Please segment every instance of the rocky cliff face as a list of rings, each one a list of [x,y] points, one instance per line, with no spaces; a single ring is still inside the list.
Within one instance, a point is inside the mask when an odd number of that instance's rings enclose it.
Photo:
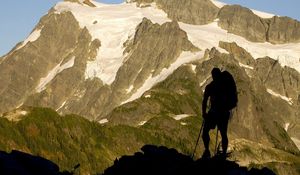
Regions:
[[[139,88],[144,84],[145,80],[149,78],[149,76],[152,77],[158,76],[164,68],[168,68],[180,55],[184,51],[193,51],[191,52],[199,51],[188,39],[186,33],[180,29],[177,22],[166,23],[161,26],[157,24],[153,24],[150,20],[144,19],[139,25],[136,30],[134,39],[128,42],[128,46],[125,50],[129,56],[124,59],[126,60],[122,66],[119,70],[117,74],[117,78],[112,86],[116,89],[130,89],[130,86],[133,86],[130,91],[128,90],[127,94],[132,94]],[[136,69],[132,69],[133,66]]]
[[[146,6],[152,3],[156,3],[157,7],[165,11],[172,20],[178,21],[190,24],[195,24],[199,25],[206,24],[211,22],[217,17],[218,9],[210,0],[188,0],[184,1],[170,0],[134,0],[129,2],[137,2],[137,5],[141,7]]]
[[[258,119],[256,115],[265,115],[261,119],[264,124],[264,130],[266,131],[265,127],[269,128],[267,132],[274,136],[269,136],[270,141],[281,147],[274,138],[282,137],[282,133],[288,131],[290,138],[295,136],[293,127],[286,126],[291,124],[295,126],[298,126],[297,118],[299,118],[299,114],[298,110],[299,106],[297,102],[299,92],[299,72],[287,67],[282,67],[277,61],[267,57],[254,60],[248,52],[236,45],[236,43],[220,43],[220,46],[224,48],[234,56],[244,68],[247,74],[250,78],[256,92],[255,99],[256,109],[258,113],[254,115],[252,120]],[[280,138],[287,144],[294,144],[282,138]],[[276,130],[280,133],[271,132]],[[284,127],[285,131],[282,131]]]
[[[149,19],[145,19],[137,26],[135,35],[133,39],[128,41],[125,51],[126,55],[125,61],[118,71],[114,82],[111,86],[112,90],[110,97],[106,103],[107,110],[101,115],[100,112],[99,118],[104,116],[109,113],[107,111],[112,111],[112,103],[115,103],[115,107],[136,93],[146,82],[148,80],[161,74],[162,70],[170,67],[171,64],[176,61],[183,51],[198,51],[199,49],[194,46],[188,41],[186,33],[180,29],[176,22],[166,23],[162,25],[154,24]]]
[[[227,5],[220,9],[218,17],[219,19],[218,25],[227,30],[231,33],[237,34],[246,38],[251,41],[260,42],[265,42],[266,40],[266,32],[267,24],[264,23],[261,19],[250,10],[244,7],[242,7],[238,5],[233,5],[231,6]]]
[[[75,67],[85,67],[84,63],[86,60],[87,56],[77,57],[76,52],[84,55],[88,55],[87,49],[83,52],[85,48],[79,47],[80,41],[84,45],[90,43],[90,37],[86,30],[80,28],[77,22],[72,14],[67,12],[58,15],[53,12],[51,12],[41,20],[39,24],[34,30],[31,35],[40,35],[37,40],[26,43],[21,43],[13,50],[9,53],[0,65],[1,69],[0,71],[2,76],[0,78],[2,82],[0,86],[1,92],[1,112],[4,112],[13,108],[23,103],[32,94],[43,89],[44,83],[47,84],[47,77],[51,80],[51,75],[47,74],[56,67],[56,70],[51,74],[55,75],[58,71],[62,71],[63,75],[60,78],[68,79],[69,82],[74,81],[78,81],[80,78],[80,74],[76,77],[69,76],[72,79],[66,78],[73,72],[77,70]],[[63,91],[57,89],[60,97],[61,98],[68,96],[70,92],[69,90]],[[60,84],[62,87],[67,86],[71,87],[66,84]],[[46,104],[50,106],[51,102]],[[56,91],[51,91],[52,93]]]
[[[267,33],[267,41],[271,43],[277,43],[275,44],[282,43],[287,43],[296,42],[300,42],[300,22],[294,19],[287,17],[280,17],[275,16],[267,21],[268,24],[269,22],[269,27]]]
[[[251,41],[258,42],[268,42],[276,44],[288,43],[295,42],[300,42],[300,22],[292,19],[288,17],[279,17],[275,16],[272,18],[262,18],[253,13],[252,11],[244,7],[237,5],[226,5],[220,9],[218,16],[219,20],[218,25],[224,29],[228,30],[228,32],[236,34],[242,36]]]

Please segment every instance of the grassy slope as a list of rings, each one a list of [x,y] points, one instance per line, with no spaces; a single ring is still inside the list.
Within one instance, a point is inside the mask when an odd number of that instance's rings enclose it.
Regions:
[[[194,127],[190,128],[186,126],[182,126],[178,121],[168,117],[163,117],[155,118],[147,122],[144,126],[137,128],[124,125],[112,126],[103,126],[95,122],[91,122],[81,117],[73,115],[60,116],[53,110],[45,108],[32,108],[30,113],[18,122],[11,122],[4,118],[0,118],[0,150],[9,152],[13,149],[19,150],[44,157],[51,160],[60,166],[64,170],[70,170],[80,162],[80,169],[81,173],[86,172],[96,173],[101,172],[106,168],[111,165],[116,158],[127,154],[131,154],[140,150],[140,148],[146,144],[161,145],[175,148],[186,154],[190,154],[192,145],[189,140],[195,140],[196,134],[194,128],[199,124],[200,120],[194,117],[189,119],[191,123],[196,123]]]
[[[54,110],[43,108],[32,108],[30,113],[18,122],[11,122],[4,118],[0,118],[0,150],[9,152],[13,149],[19,150],[44,157],[56,163],[62,170],[70,170],[79,163],[81,165],[78,173],[83,174],[87,172],[93,174],[101,172],[108,167],[112,165],[114,160],[124,155],[130,155],[139,151],[141,147],[147,144],[166,146],[170,148],[174,148],[186,155],[191,155],[192,153],[201,121],[196,117],[191,117],[178,121],[166,116],[157,117],[150,120],[144,125],[139,127],[133,127],[124,125],[108,126],[104,126],[75,115],[59,116]],[[295,166],[300,165],[300,158],[281,151],[264,148],[265,154],[274,157],[281,156],[281,161],[286,162],[289,167],[295,167],[287,161],[297,162]],[[238,152],[242,152],[243,156],[249,157],[254,160],[259,155],[253,156],[254,153],[248,147],[249,153],[246,151],[248,143],[238,145]],[[276,166],[280,166],[276,162],[265,164],[276,171]],[[200,141],[197,153],[197,158],[202,150],[202,144]],[[255,149],[255,154],[260,154],[262,149],[253,145]],[[184,126],[179,123],[184,121],[187,125]]]

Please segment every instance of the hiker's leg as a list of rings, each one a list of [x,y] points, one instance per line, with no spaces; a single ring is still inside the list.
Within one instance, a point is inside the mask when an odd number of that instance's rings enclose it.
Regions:
[[[227,113],[228,112],[224,113],[223,120],[219,124],[218,128],[219,127],[220,132],[222,139],[222,149],[223,153],[226,153],[227,152],[228,144],[227,129],[228,131],[228,122],[229,112]]]
[[[223,153],[226,153],[227,152],[228,144],[227,129],[225,130],[226,129],[221,130],[220,128],[220,131],[222,139],[222,147]]]
[[[209,141],[210,143],[209,131],[210,129],[208,125],[208,122],[206,122],[205,121],[202,135],[202,139],[204,144],[205,150],[209,150]]]
[[[205,122],[204,125],[202,136],[203,141],[205,149],[202,155],[202,157],[203,159],[210,158],[211,154],[210,156],[209,145],[210,139],[209,134],[210,128],[208,122]]]

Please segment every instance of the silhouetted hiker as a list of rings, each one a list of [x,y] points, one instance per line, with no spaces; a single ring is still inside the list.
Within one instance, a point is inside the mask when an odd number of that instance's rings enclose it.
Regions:
[[[209,158],[210,156],[209,145],[210,139],[209,135],[209,131],[217,126],[217,127],[221,134],[222,140],[222,156],[226,156],[227,149],[228,145],[228,139],[227,134],[228,122],[230,115],[230,110],[234,108],[237,104],[237,99],[236,86],[233,78],[231,74],[227,71],[221,72],[219,68],[214,68],[211,72],[213,81],[206,86],[203,99],[202,106],[202,112],[204,120],[204,125],[203,130],[202,137],[204,144],[205,150],[202,157],[205,158]],[[210,107],[207,113],[207,108],[208,98],[210,101]]]

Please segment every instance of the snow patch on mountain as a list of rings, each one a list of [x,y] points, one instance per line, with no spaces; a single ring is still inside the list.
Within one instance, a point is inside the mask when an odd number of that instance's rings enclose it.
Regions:
[[[46,77],[40,79],[40,83],[39,84],[36,88],[36,91],[39,93],[45,89],[47,84],[53,80],[55,76],[64,70],[69,68],[73,67],[75,60],[75,56],[73,56],[70,60],[62,65],[61,65],[63,61],[62,61],[57,65],[48,73]]]
[[[143,93],[150,89],[156,84],[164,80],[171,74],[179,67],[184,64],[195,60],[200,59],[204,56],[204,51],[202,51],[194,53],[189,51],[184,51],[186,52],[182,52],[181,54],[174,63],[171,64],[168,68],[164,68],[160,73],[160,74],[154,77],[150,74],[141,87],[129,98],[120,104],[124,104],[132,101],[141,97]]]
[[[284,126],[285,131],[288,131],[290,123],[285,123],[285,128]]]
[[[253,70],[254,68],[254,67],[247,65],[244,64],[239,62],[239,65],[244,68]]]
[[[56,109],[56,111],[60,110],[66,103],[66,101],[64,101],[61,105],[61,106]]]
[[[29,42],[33,42],[37,40],[40,36],[42,28],[40,29],[36,29],[23,41],[21,45],[17,47],[15,51],[18,50],[23,47]]]
[[[215,0],[211,0],[212,3],[219,8],[221,8],[226,5],[228,4]]]
[[[175,115],[173,118],[176,120],[181,120],[188,117],[193,116],[189,114],[178,114],[180,115]]]
[[[191,68],[194,73],[196,73],[196,65],[192,64],[190,64]]]
[[[267,89],[267,92],[272,95],[276,97],[282,98],[280,99],[287,101],[290,105],[294,105],[293,104],[292,98],[287,97],[277,93],[270,89]]]
[[[104,124],[109,122],[108,119],[105,118],[105,119],[100,120],[99,122],[100,124]]]
[[[22,120],[23,117],[29,113],[28,111],[20,109],[17,109],[17,110],[10,112],[9,112],[6,114],[2,116],[0,114],[0,118],[1,117],[8,119],[9,121],[16,122],[20,122],[18,121]]]
[[[291,137],[292,141],[294,142],[298,149],[299,151],[300,149],[300,140],[294,137]]]
[[[263,12],[251,9],[250,9],[253,13],[262,18],[271,18],[275,16],[274,14]]]
[[[216,47],[220,52],[227,53],[225,50],[219,47],[219,41],[232,42],[236,42],[239,46],[244,48],[248,52],[256,59],[268,56],[269,57],[278,60],[281,66],[287,66],[295,69],[300,73],[300,65],[299,61],[300,53],[300,43],[277,44],[275,45],[267,42],[263,43],[256,43],[249,41],[244,38],[240,36],[229,33],[225,30],[219,27],[216,21],[206,25],[192,25],[183,23],[179,23],[181,29],[187,32],[188,37],[191,42],[197,47],[202,49],[205,48],[209,48]]]
[[[207,77],[200,83],[199,84],[200,87],[203,87],[206,82],[212,77],[210,76]]]
[[[99,39],[101,42],[101,46],[98,51],[95,61],[88,61],[85,75],[86,79],[96,77],[102,80],[106,84],[111,84],[115,79],[116,74],[123,62],[125,56],[123,55],[124,49],[123,43],[134,36],[135,30],[137,26],[142,20],[145,17],[151,20],[152,22],[162,24],[171,20],[167,16],[167,14],[153,5],[145,8],[140,8],[136,7],[136,3],[108,4],[95,3],[96,7],[83,6],[77,3],[65,2],[60,2],[55,7],[56,13],[60,13],[66,11],[71,11],[79,23],[80,27],[82,28],[86,27],[91,35],[93,39]]]
[[[134,86],[132,85],[127,89],[126,90],[127,94],[131,92],[134,88]]]
[[[142,121],[137,125],[142,126],[148,121]]]

